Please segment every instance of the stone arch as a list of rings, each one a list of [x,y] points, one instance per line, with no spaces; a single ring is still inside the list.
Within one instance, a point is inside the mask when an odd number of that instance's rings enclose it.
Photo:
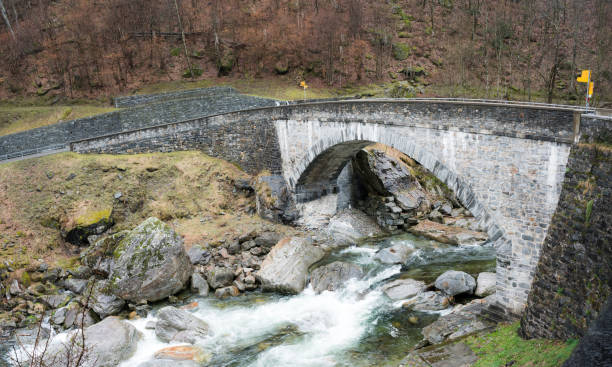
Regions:
[[[496,300],[502,304],[508,304],[507,287],[511,277],[512,243],[487,209],[478,199],[469,183],[459,175],[447,167],[437,155],[424,148],[405,140],[391,138],[386,134],[377,134],[377,138],[369,139],[361,130],[352,135],[344,133],[323,138],[310,145],[310,149],[298,160],[294,163],[292,173],[286,178],[297,202],[302,202],[312,200],[335,191],[337,178],[345,165],[360,149],[375,143],[381,143],[397,149],[421,164],[454,191],[458,199],[487,229],[489,239],[496,248]],[[517,311],[510,308],[510,312]]]

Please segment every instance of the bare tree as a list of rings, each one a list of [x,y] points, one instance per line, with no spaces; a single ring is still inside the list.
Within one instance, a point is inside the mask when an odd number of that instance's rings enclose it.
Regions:
[[[13,30],[4,5],[2,0],[0,0],[0,12],[2,13],[3,19],[4,19],[8,29],[12,36],[13,40],[16,40],[15,34]]]

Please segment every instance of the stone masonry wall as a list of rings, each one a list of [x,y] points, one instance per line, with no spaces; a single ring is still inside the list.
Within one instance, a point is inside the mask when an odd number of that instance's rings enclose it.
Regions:
[[[0,161],[5,154],[11,154],[43,147],[67,144],[74,141],[126,131],[196,118],[204,116],[257,107],[268,106],[274,106],[277,102],[273,100],[254,97],[239,94],[223,89],[211,91],[208,95],[188,99],[170,100],[86,118],[64,122],[5,136],[0,136]]]
[[[524,337],[533,338],[553,338],[564,339],[580,337],[584,335],[588,327],[602,309],[604,303],[612,290],[612,232],[612,153],[610,135],[612,128],[612,121],[607,120],[607,129],[604,124],[605,119],[597,119],[593,124],[588,140],[593,141],[608,136],[603,145],[587,144],[574,145],[571,150],[559,203],[546,237],[525,312],[521,321],[521,332]]]
[[[238,94],[236,90],[230,87],[221,87],[202,88],[155,94],[135,95],[123,96],[114,98],[115,107],[120,108],[135,107],[140,105],[186,98],[201,97],[214,97],[220,95]]]

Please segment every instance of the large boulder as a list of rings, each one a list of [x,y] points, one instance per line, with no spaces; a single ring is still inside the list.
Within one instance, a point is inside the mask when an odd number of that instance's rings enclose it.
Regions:
[[[122,298],[134,302],[145,301],[157,301],[165,298],[183,289],[192,274],[192,265],[184,249],[182,239],[167,225],[156,218],[149,218],[143,222],[120,241],[114,251],[115,262],[110,275],[113,293]]]
[[[256,196],[256,204],[257,212],[262,218],[277,222],[287,223],[297,219],[298,215],[293,198],[282,175],[262,175],[257,177],[255,186]]]
[[[126,303],[123,299],[118,297],[111,292],[110,284],[107,280],[97,282],[93,288],[89,304],[92,310],[102,319],[108,316],[116,314],[122,310]]]
[[[114,234],[110,235],[98,240],[93,244],[82,252],[80,256],[82,263],[91,268],[93,272],[100,276],[107,277],[111,272],[115,260],[113,254],[119,242],[127,236],[131,231],[121,231]]]
[[[138,341],[142,335],[135,327],[130,324],[115,317],[108,317],[100,322],[86,328],[84,332],[85,340],[85,349],[82,362],[79,366],[86,367],[115,367],[122,361],[131,357],[136,350]],[[54,367],[69,366],[68,361],[73,362],[75,357],[79,355],[82,349],[80,331],[76,331],[71,334],[68,342],[51,342],[47,351],[45,360],[46,366]]]
[[[343,284],[350,279],[356,278],[358,279],[362,278],[364,274],[362,270],[358,265],[344,262],[337,261],[314,269],[311,273],[311,284],[316,293],[320,293],[324,291],[333,291],[341,288]]]
[[[377,195],[386,197],[393,196],[403,210],[418,210],[422,211],[430,207],[427,193],[419,183],[417,179],[403,162],[380,151],[376,150],[367,151],[363,150],[358,152],[352,161],[354,171],[362,184],[366,187],[368,191]]]
[[[382,263],[387,264],[403,264],[408,260],[414,249],[411,245],[404,243],[398,243],[389,247],[379,250],[376,254],[374,258]]]
[[[426,283],[412,279],[397,279],[386,284],[381,287],[383,291],[390,299],[395,300],[407,299],[415,296],[421,292],[426,288]]]
[[[199,296],[204,297],[208,296],[209,292],[209,285],[205,279],[198,273],[194,272],[191,277],[191,290],[197,293]]]
[[[470,275],[461,271],[450,270],[445,272],[436,279],[435,283],[435,287],[450,296],[453,296],[464,293],[472,294],[476,286],[476,280]]]
[[[359,210],[355,209],[344,209],[330,219],[327,231],[337,244],[350,244],[355,243],[360,239],[365,237],[378,235],[382,233],[383,229],[377,224],[375,220]]]
[[[157,312],[158,321],[156,322],[155,331],[157,337],[164,342],[178,342],[194,344],[199,340],[209,335],[209,328],[207,323],[193,315],[187,311],[170,306],[166,306]]]
[[[410,228],[409,231],[414,234],[443,243],[454,245],[466,245],[481,244],[485,242],[488,238],[487,234],[483,232],[479,232],[455,226],[451,226],[439,223],[429,220],[422,220],[417,225]]]
[[[293,237],[283,239],[276,244],[267,255],[261,265],[260,270],[255,275],[261,284],[264,291],[275,291],[292,294],[297,294],[305,288],[309,267],[318,261],[322,259],[325,254],[324,250],[314,244],[311,238]]]
[[[410,309],[418,311],[436,311],[443,310],[448,308],[450,304],[450,299],[444,295],[439,292],[428,291],[420,293],[404,302],[401,307],[405,308]]]
[[[488,272],[483,272],[478,275],[477,280],[477,285],[475,295],[479,297],[485,297],[492,294],[496,292],[496,273]]]

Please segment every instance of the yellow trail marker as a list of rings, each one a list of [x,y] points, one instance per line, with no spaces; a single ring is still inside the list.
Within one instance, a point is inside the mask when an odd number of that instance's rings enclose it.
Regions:
[[[581,75],[581,76],[577,78],[577,81],[583,83],[588,83],[590,80],[590,70],[582,70]]]
[[[309,87],[308,86],[305,81],[302,81],[300,84],[301,87],[305,89]]]
[[[593,94],[594,84],[594,82],[589,82],[589,86],[588,93],[589,98],[591,98]]]

